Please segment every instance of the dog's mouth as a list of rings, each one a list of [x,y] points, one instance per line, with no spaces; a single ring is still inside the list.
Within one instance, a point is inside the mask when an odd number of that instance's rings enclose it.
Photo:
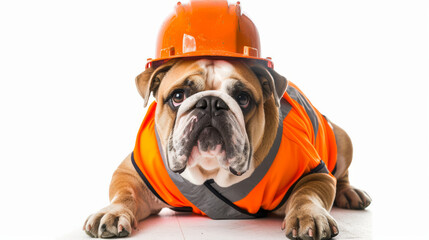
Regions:
[[[219,131],[215,128],[211,126],[202,129],[198,136],[197,143],[197,144],[199,151],[204,152],[210,152],[217,153],[222,150],[224,151],[224,145],[225,147],[224,141]]]
[[[199,152],[210,152],[214,153],[215,150],[221,150],[226,151],[228,134],[229,134],[227,130],[221,128],[221,126],[225,124],[225,120],[220,117],[210,118],[209,116],[202,114],[203,115],[197,114],[190,118],[189,124],[187,126],[184,130],[182,137],[189,140],[184,145],[183,154],[189,157],[194,147],[198,147]]]
[[[191,152],[189,156],[187,165],[191,167],[198,164],[205,169],[210,170],[220,163],[224,163],[226,159],[225,141],[218,130],[212,126],[209,126],[202,129],[195,140],[191,146]]]
[[[228,170],[233,174],[239,176],[243,174],[248,169],[243,167],[250,161],[250,157],[244,164],[240,155],[244,156],[245,149],[241,149],[242,141],[240,143],[239,137],[234,135],[234,131],[232,131],[231,126],[226,119],[203,116],[191,116],[188,124],[183,130],[182,139],[182,144],[179,148],[176,156],[176,160],[169,164],[171,170],[178,173],[182,173],[187,167],[193,167],[197,166],[206,171],[210,171],[221,168]]]

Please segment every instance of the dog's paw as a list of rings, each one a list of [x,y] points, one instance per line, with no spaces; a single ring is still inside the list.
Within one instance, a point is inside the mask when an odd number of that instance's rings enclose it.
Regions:
[[[355,188],[349,185],[339,188],[338,187],[335,199],[335,206],[342,208],[349,209],[360,209],[360,210],[364,209],[369,206],[372,200],[368,194],[364,191]]]
[[[107,207],[102,209],[98,212],[89,216],[85,222],[83,229],[89,236],[97,238],[97,237],[104,238],[121,237],[125,237],[131,234],[132,228],[131,226],[135,226],[136,222],[133,213],[127,208],[122,205],[118,204],[112,204]]]
[[[330,239],[335,236],[339,233],[337,224],[335,221],[326,210],[320,207],[312,205],[308,205],[306,206],[302,206],[298,208],[293,210],[287,214],[281,228],[285,230],[286,237],[290,239],[301,239],[305,240],[310,239],[316,240],[325,239]]]

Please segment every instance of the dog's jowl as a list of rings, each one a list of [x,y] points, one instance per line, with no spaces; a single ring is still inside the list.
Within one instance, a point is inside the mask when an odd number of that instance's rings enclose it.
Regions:
[[[298,87],[274,70],[272,59],[260,57],[259,37],[255,26],[249,18],[240,12],[240,4],[230,4],[226,1],[192,1],[188,4],[178,4],[174,13],[163,23],[158,39],[156,58],[148,61],[145,71],[136,77],[137,88],[147,107],[151,93],[155,99],[149,106],[137,135],[134,151],[128,155],[115,172],[110,185],[110,196],[111,204],[88,217],[84,225],[85,232],[92,237],[128,237],[138,222],[153,214],[157,214],[162,208],[193,212],[215,219],[243,219],[264,217],[270,212],[284,217],[282,228],[289,239],[329,239],[339,234],[339,228],[329,212],[333,205],[344,208],[365,209],[372,201],[365,192],[351,186],[348,179],[348,168],[352,160],[352,145],[347,133],[320,113]]]

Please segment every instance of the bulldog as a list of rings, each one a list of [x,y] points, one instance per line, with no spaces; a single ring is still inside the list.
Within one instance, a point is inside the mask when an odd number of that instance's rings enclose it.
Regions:
[[[339,234],[339,228],[329,212],[333,205],[343,208],[364,209],[371,203],[371,198],[363,191],[350,186],[347,170],[352,160],[352,143],[346,132],[318,112],[300,90],[292,83],[272,69],[255,61],[201,58],[197,59],[173,59],[156,68],[149,67],[135,79],[137,88],[147,106],[151,92],[156,100],[149,108],[138,135],[134,151],[125,158],[113,175],[110,186],[110,205],[89,216],[82,229],[90,236],[104,238],[128,236],[140,221],[167,208],[184,211],[190,211],[217,219],[233,218],[238,219],[262,217],[271,212],[285,217],[281,227],[289,239],[329,239]]]

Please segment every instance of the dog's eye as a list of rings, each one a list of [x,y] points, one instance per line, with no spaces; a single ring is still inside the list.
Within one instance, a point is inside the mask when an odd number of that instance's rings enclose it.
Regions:
[[[236,100],[238,104],[239,104],[241,108],[246,108],[248,107],[250,102],[250,98],[249,94],[245,92],[241,92],[238,96],[237,94]]]
[[[186,96],[184,90],[176,90],[172,93],[171,98],[171,104],[175,107],[179,107],[186,98]]]

